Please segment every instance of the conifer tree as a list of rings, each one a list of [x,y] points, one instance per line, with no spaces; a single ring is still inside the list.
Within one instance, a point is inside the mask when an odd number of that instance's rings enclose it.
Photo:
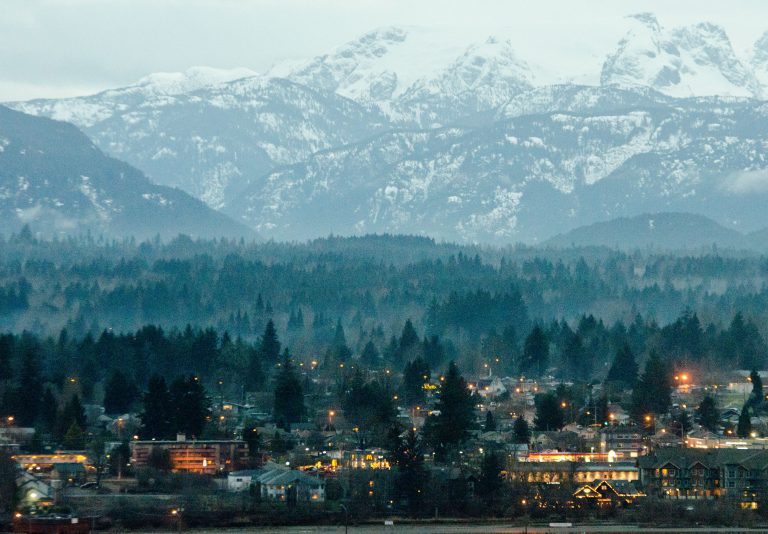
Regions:
[[[17,498],[17,486],[16,482],[18,474],[18,464],[12,459],[10,454],[0,450],[0,514],[10,517],[10,513],[14,510]]]
[[[378,365],[380,360],[379,352],[373,342],[374,341],[369,340],[366,344],[362,352],[361,357],[361,362],[370,367],[374,367]]]
[[[440,414],[427,419],[431,423],[430,438],[439,456],[462,443],[466,439],[474,418],[474,402],[465,380],[461,375],[455,363],[451,361],[440,390],[439,399],[434,409]]]
[[[554,392],[537,395],[536,399],[536,413],[534,421],[537,430],[548,431],[553,431],[560,430],[564,425],[565,419],[564,414],[557,396]]]
[[[401,497],[405,500],[412,516],[418,515],[424,498],[423,489],[425,480],[424,457],[423,445],[414,428],[410,428],[403,438],[394,438],[395,444],[392,449],[391,462],[397,469],[398,481],[397,487]]]
[[[549,342],[542,328],[537,324],[532,330],[525,340],[521,364],[519,372],[522,374],[527,374],[531,376],[539,377],[543,375],[548,367],[549,363]]]
[[[514,443],[519,444],[529,444],[531,437],[531,433],[528,422],[520,414],[515,420],[513,426],[513,439]]]
[[[625,388],[630,389],[634,388],[637,382],[638,366],[636,362],[635,357],[629,345],[625,343],[617,352],[614,359],[611,367],[606,378],[606,382],[614,382]]]
[[[697,420],[701,426],[712,432],[716,432],[719,430],[720,422],[720,418],[715,399],[709,395],[705,395],[698,407],[696,411],[696,416]]]
[[[202,436],[207,418],[210,414],[210,401],[207,396],[205,390],[198,377],[194,376],[178,377],[170,386],[169,391],[171,410],[171,423],[174,431],[196,439]]]
[[[425,399],[425,393],[423,387],[424,384],[429,381],[431,374],[430,368],[422,358],[417,358],[414,360],[406,363],[403,373],[403,378],[402,391],[403,399],[408,406],[416,406],[424,403]]]
[[[274,364],[278,362],[280,355],[280,351],[281,345],[278,339],[277,333],[272,318],[267,323],[259,345],[259,357],[265,362],[269,364]]]
[[[143,395],[143,410],[140,416],[142,423],[142,429],[141,434],[144,439],[165,439],[173,437],[171,406],[170,396],[166,382],[164,378],[157,375],[152,375],[149,380],[147,392]]]
[[[764,397],[762,380],[759,373],[753,369],[750,374],[750,380],[752,384],[752,390],[750,398],[750,403],[754,411],[759,411],[765,402],[765,397]]]
[[[741,438],[747,438],[751,436],[752,430],[752,425],[751,420],[749,403],[745,403],[743,407],[738,420],[737,429],[737,436]]]
[[[491,507],[500,497],[500,493],[503,486],[503,481],[501,477],[501,473],[503,466],[501,459],[497,452],[489,451],[484,454],[481,465],[480,475],[477,481],[476,489],[478,496],[482,499],[486,506]]]
[[[14,408],[16,420],[20,426],[34,426],[37,419],[43,390],[42,380],[40,374],[38,363],[39,354],[36,348],[32,348],[25,351],[17,389],[15,396],[16,404]]]
[[[641,377],[633,391],[632,402],[632,412],[636,421],[642,422],[647,414],[663,414],[668,412],[671,401],[671,387],[668,367],[661,360],[656,352],[651,352]]]
[[[135,385],[130,381],[126,375],[119,370],[114,370],[111,375],[105,386],[104,409],[107,414],[123,414],[128,412],[137,395]]]
[[[301,383],[289,358],[286,357],[283,362],[279,373],[277,377],[274,393],[274,416],[275,420],[279,426],[287,430],[289,429],[291,424],[301,422],[304,416],[305,412],[303,389]]]
[[[332,344],[333,355],[336,361],[341,362],[345,362],[353,355],[347,344],[345,333],[340,319],[338,319]]]
[[[66,431],[63,438],[63,444],[66,449],[71,450],[83,450],[85,447],[85,434],[82,428],[75,422],[73,422]]]

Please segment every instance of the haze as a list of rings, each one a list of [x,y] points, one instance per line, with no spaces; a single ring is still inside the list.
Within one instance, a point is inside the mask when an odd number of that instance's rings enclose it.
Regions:
[[[593,1],[588,3],[557,0],[540,1],[534,4],[493,0],[466,2],[438,0],[409,1],[337,0],[260,0],[254,1],[214,0],[5,0],[0,6],[0,33],[4,49],[0,59],[0,101],[79,95],[128,84],[154,71],[179,71],[198,64],[222,68],[247,67],[261,73],[283,61],[297,60],[320,54],[375,27],[391,25],[421,26],[482,35],[503,31],[526,60],[545,65],[548,69],[574,74],[594,68],[603,60],[602,54],[621,38],[623,16],[640,11],[653,11],[665,27],[707,20],[725,26],[738,53],[745,51],[766,28],[764,18],[757,15],[763,5],[759,0],[704,4],[694,1]]]

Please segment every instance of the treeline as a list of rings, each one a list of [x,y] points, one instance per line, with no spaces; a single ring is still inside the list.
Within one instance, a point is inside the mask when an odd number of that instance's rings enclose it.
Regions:
[[[271,318],[293,347],[308,351],[323,350],[340,318],[352,342],[358,342],[362,332],[381,329],[387,337],[400,328],[404,317],[411,317],[419,330],[451,339],[459,349],[476,348],[490,328],[500,332],[512,322],[521,336],[534,321],[569,320],[591,314],[611,324],[620,319],[628,323],[638,314],[663,325],[673,321],[687,309],[696,310],[703,323],[724,326],[740,311],[759,325],[766,324],[768,305],[768,262],[765,258],[709,254],[690,256],[621,253],[607,250],[546,251],[522,247],[495,249],[439,244],[425,238],[386,236],[323,239],[304,244],[249,244],[224,240],[194,241],[184,236],[170,242],[109,242],[86,238],[51,242],[36,241],[29,233],[0,241],[0,328],[51,336],[65,326],[72,336],[97,335],[105,328],[127,332],[149,324],[182,329],[188,324],[255,341]]]
[[[104,404],[109,414],[123,414],[133,408],[154,375],[170,383],[180,377],[193,376],[212,393],[231,399],[243,399],[247,392],[271,391],[279,371],[291,361],[302,370],[305,381],[310,368],[320,377],[331,377],[344,387],[354,370],[387,371],[395,382],[388,384],[386,391],[399,390],[405,403],[414,406],[424,402],[423,384],[445,368],[452,359],[469,373],[537,377],[552,374],[565,380],[588,383],[600,380],[621,381],[630,389],[636,380],[625,375],[644,363],[649,354],[658,354],[669,367],[708,370],[764,368],[768,346],[755,323],[738,312],[725,327],[702,323],[695,312],[685,311],[676,321],[662,327],[638,314],[629,325],[619,320],[610,325],[588,314],[569,322],[563,320],[533,321],[512,314],[500,331],[492,327],[481,334],[478,351],[460,351],[452,340],[418,331],[409,318],[398,332],[387,337],[381,329],[363,332],[355,343],[349,340],[343,322],[337,320],[321,351],[305,352],[289,346],[271,319],[253,342],[208,328],[169,329],[150,324],[134,332],[118,333],[105,329],[96,338],[89,333],[81,337],[72,337],[65,328],[57,337],[41,337],[31,333],[0,335],[0,413],[18,414],[23,424],[38,421],[37,406],[52,404],[41,400],[44,396],[60,398],[75,382],[80,401]],[[372,391],[366,396],[378,398]]]

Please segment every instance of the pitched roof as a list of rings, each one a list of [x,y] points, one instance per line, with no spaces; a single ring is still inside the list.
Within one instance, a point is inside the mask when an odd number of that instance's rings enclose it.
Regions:
[[[768,467],[768,450],[728,449],[694,449],[671,448],[667,449],[658,449],[651,454],[640,458],[638,464],[641,468],[650,469],[660,468],[666,465],[671,464],[681,469],[687,469],[693,467],[696,463],[708,468],[713,468],[728,465],[741,465],[746,468],[753,469],[763,469]]]

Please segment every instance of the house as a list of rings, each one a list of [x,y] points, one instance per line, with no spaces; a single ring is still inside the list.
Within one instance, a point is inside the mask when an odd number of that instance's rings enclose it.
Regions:
[[[643,446],[643,436],[638,427],[626,425],[612,425],[600,429],[600,451],[606,453],[612,451],[625,457],[637,457]]]
[[[536,451],[556,450],[559,451],[571,451],[578,450],[583,443],[579,435],[575,432],[559,431],[541,431],[533,433],[532,444]]]
[[[261,474],[263,473],[263,469],[256,469],[254,470],[243,470],[230,472],[227,477],[227,490],[233,492],[248,491],[253,484],[253,480]]]
[[[503,394],[507,391],[506,387],[500,378],[496,377],[484,378],[477,381],[476,388],[477,393],[484,398],[493,398]]]
[[[583,502],[591,506],[604,508],[605,507],[621,507],[630,505],[638,498],[645,497],[645,493],[638,489],[634,483],[626,480],[597,480],[591,483],[585,484],[580,487],[574,492],[573,496],[576,502]]]
[[[227,490],[235,492],[246,491],[255,490],[262,499],[292,503],[303,502],[325,502],[325,481],[317,477],[308,475],[302,472],[269,462],[266,467],[262,469],[237,471],[229,473],[227,479]]]
[[[278,468],[265,471],[257,477],[253,483],[259,488],[260,494],[263,499],[287,502],[325,502],[325,481],[319,478],[313,477],[299,471]]]
[[[17,491],[17,495],[21,503],[28,506],[34,504],[52,502],[54,495],[54,490],[50,484],[33,474],[26,471],[19,471],[16,481]]]

